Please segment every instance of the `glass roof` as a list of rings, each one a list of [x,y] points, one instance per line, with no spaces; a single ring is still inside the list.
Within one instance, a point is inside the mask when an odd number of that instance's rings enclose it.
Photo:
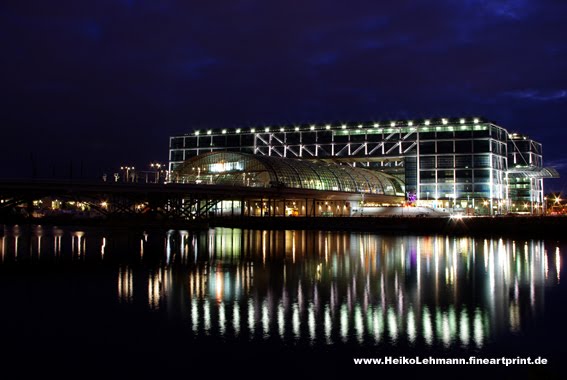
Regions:
[[[173,182],[186,183],[226,185],[253,187],[285,187],[317,190],[380,194],[396,196],[404,196],[404,183],[399,179],[391,175],[373,170],[319,161],[308,161],[270,156],[265,156],[223,151],[207,153],[193,157],[177,167],[171,178]]]

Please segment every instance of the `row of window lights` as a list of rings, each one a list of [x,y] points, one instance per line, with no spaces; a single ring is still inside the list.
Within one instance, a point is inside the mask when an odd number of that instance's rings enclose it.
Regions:
[[[444,118],[441,121],[443,125],[447,125],[449,121]],[[312,131],[316,129],[316,125],[311,125],[308,129]],[[474,124],[478,124],[480,119],[476,118],[472,120]],[[390,122],[390,127],[396,127],[396,121]],[[428,126],[431,124],[430,120],[425,120],[424,125]],[[271,131],[270,127],[265,127],[263,132],[269,132]],[[414,125],[413,121],[408,121],[407,124],[409,127]],[[256,128],[251,128],[250,131],[252,134],[257,132]],[[377,128],[381,125],[378,123],[374,123],[372,127]],[[243,129],[238,128],[234,131],[237,133],[241,133]],[[223,135],[224,134],[228,133],[228,129],[224,129],[221,131]],[[331,125],[326,125],[325,127],[326,131],[331,129]],[[465,124],[466,120],[464,119],[460,119],[460,124]],[[347,124],[341,125],[341,129],[347,129]],[[278,130],[285,133],[286,129],[282,127]],[[213,130],[207,130],[206,134],[211,135]],[[300,127],[295,127],[294,130],[296,131],[300,131]],[[201,131],[195,131],[194,134],[199,135]],[[363,128],[362,123],[357,126],[359,128]]]

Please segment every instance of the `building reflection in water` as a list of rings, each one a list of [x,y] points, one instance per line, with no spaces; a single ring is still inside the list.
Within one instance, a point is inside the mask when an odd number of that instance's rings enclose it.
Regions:
[[[220,228],[201,235],[192,235],[168,231],[164,265],[148,276],[148,300],[150,309],[162,308],[189,322],[195,334],[230,336],[245,336],[251,339],[278,337],[284,340],[302,340],[319,343],[354,342],[364,343],[373,342],[437,345],[448,347],[453,345],[482,347],[488,339],[501,333],[521,331],[523,325],[537,316],[543,309],[544,287],[558,284],[560,273],[560,254],[558,246],[549,255],[542,241],[519,242],[503,240],[439,237],[402,237],[359,234],[292,231],[245,231]],[[181,263],[183,270],[173,270],[175,263]]]
[[[499,334],[518,333],[543,312],[545,288],[560,283],[561,257],[560,247],[535,240],[525,241],[462,238],[433,236],[384,236],[369,234],[296,231],[255,231],[219,228],[202,233],[171,230],[164,233],[135,233],[131,253],[125,252],[117,240],[126,238],[104,232],[69,231],[56,228],[37,228],[24,232],[20,227],[4,227],[0,244],[2,264],[31,260],[68,259],[86,264],[103,261],[109,265],[115,264],[117,300],[123,304],[141,303],[151,310],[165,313],[188,324],[195,335],[207,335],[248,339],[280,339],[286,342],[385,344],[403,344],[448,347],[481,347]]]
[[[127,266],[121,266],[118,271],[118,300],[121,302],[133,302],[133,273],[131,269]]]

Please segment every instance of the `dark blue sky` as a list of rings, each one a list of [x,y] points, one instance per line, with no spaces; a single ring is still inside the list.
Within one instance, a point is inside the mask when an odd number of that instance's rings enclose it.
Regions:
[[[125,163],[144,167],[152,160],[167,161],[168,136],[197,128],[304,122],[348,121],[399,118],[485,116],[508,129],[529,135],[544,144],[544,164],[558,168],[564,179],[547,181],[548,189],[567,191],[566,131],[567,121],[567,22],[567,2],[560,0],[489,0],[295,1],[261,1],[241,0],[219,1],[128,0],[66,1],[17,1],[0,4],[0,108],[2,176],[31,176],[34,161],[38,176],[67,175],[72,162],[75,177],[83,166],[83,176],[97,176]]]

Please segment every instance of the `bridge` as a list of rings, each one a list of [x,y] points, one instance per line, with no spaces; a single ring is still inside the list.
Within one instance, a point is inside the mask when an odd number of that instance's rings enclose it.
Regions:
[[[254,187],[222,185],[167,183],[146,183],[90,182],[70,180],[41,180],[0,180],[0,215],[20,215],[31,216],[45,211],[51,214],[58,204],[70,204],[76,209],[80,208],[104,217],[120,215],[125,216],[147,215],[160,218],[189,220],[223,216],[311,216],[349,216],[362,203],[399,204],[404,201],[403,197],[382,194],[290,188],[284,186]],[[46,205],[51,200],[52,206]]]

